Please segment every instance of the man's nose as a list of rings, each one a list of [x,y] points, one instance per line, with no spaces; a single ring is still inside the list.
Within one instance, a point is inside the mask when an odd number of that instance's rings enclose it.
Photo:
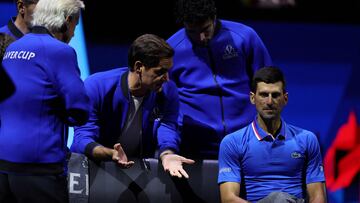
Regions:
[[[271,95],[270,94],[267,98],[266,103],[271,105],[273,103],[273,99]]]
[[[206,41],[206,37],[204,32],[201,32],[200,35],[200,41],[202,42]]]

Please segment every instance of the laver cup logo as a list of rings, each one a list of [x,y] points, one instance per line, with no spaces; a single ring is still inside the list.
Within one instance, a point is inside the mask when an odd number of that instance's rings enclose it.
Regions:
[[[37,55],[33,52],[27,51],[9,51],[4,54],[3,60],[10,59],[16,59],[29,60],[35,57]]]

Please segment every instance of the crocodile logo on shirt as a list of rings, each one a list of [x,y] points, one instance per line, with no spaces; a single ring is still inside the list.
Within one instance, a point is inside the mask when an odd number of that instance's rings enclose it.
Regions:
[[[303,156],[298,152],[292,152],[291,155],[291,157],[295,159],[300,158]]]
[[[236,50],[233,46],[229,44],[229,45],[226,46],[224,51],[223,58],[224,60],[231,59],[231,58],[238,57],[238,54]]]

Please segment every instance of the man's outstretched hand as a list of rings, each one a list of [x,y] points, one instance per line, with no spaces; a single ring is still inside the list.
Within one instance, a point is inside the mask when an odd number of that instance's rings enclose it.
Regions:
[[[167,153],[161,156],[160,156],[164,170],[169,172],[171,176],[176,176],[180,178],[181,178],[184,176],[185,178],[189,178],[189,176],[185,170],[183,168],[183,163],[187,164],[191,164],[195,163],[195,161],[191,159],[188,159],[184,157],[180,156],[176,154],[171,153]]]
[[[134,161],[128,161],[128,159],[123,149],[120,144],[121,143],[116,143],[114,146],[114,150],[112,156],[112,160],[117,163],[120,167],[125,168],[129,168],[134,165]]]

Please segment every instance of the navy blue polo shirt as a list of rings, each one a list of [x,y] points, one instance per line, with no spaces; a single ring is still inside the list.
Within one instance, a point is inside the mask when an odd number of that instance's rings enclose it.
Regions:
[[[275,191],[280,191],[285,192],[300,198],[304,198],[306,193],[303,189],[303,185],[316,182],[321,182],[325,181],[321,154],[319,144],[317,138],[312,132],[287,124],[282,120],[281,128],[278,134],[274,137],[261,129],[255,119],[251,124],[237,131],[226,136],[221,142],[219,154],[219,168],[218,183],[231,182],[239,182],[243,181],[246,189],[246,199],[250,201],[257,201]]]

